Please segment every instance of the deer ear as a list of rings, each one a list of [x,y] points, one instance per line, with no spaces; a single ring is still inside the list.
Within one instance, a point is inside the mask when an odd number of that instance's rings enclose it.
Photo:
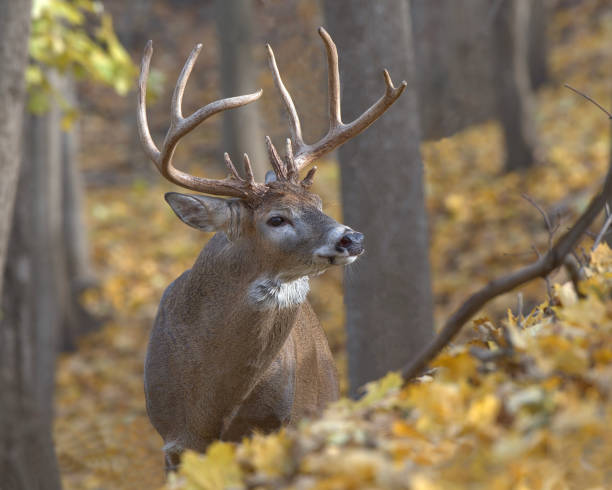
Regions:
[[[229,201],[225,199],[199,195],[184,194],[173,192],[165,193],[165,199],[178,217],[186,224],[201,231],[214,232],[225,229],[229,226],[232,214]]]

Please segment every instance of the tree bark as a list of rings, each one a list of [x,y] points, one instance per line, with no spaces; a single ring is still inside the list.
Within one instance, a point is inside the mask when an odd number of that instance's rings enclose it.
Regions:
[[[252,0],[216,0],[216,21],[220,48],[221,87],[222,97],[231,97],[253,92],[257,89],[258,77],[252,53],[253,42],[252,27],[253,12],[251,6]],[[251,161],[255,178],[262,182],[269,167],[267,155],[264,144],[264,137],[261,126],[257,102],[238,109],[223,112],[222,153],[227,151],[242,173],[242,153],[248,153]]]
[[[57,109],[44,117],[28,116],[25,127],[28,140],[24,147],[24,155],[19,181],[9,249],[10,257],[4,269],[5,289],[2,298],[3,317],[0,321],[0,361],[2,369],[0,392],[2,396],[0,411],[0,472],[4,489],[60,489],[60,482],[51,434],[55,354],[57,349],[57,326],[61,317],[58,298],[63,295],[62,284],[57,281],[57,270],[62,268],[62,256],[53,254],[58,248],[59,237],[56,230],[61,230],[61,195],[62,178],[60,152],[61,139],[56,129],[59,124],[59,116]]]
[[[0,326],[0,485],[7,490],[32,490],[61,488],[51,437],[51,397],[54,350],[48,347],[48,333],[44,328],[39,330],[23,328],[31,314],[26,302],[28,292],[20,289],[24,278],[32,272],[31,265],[20,260],[18,241],[13,243],[9,252],[10,260],[6,259],[14,212],[20,214],[22,207],[13,205],[16,192],[18,171],[21,160],[21,136],[25,94],[24,71],[26,66],[30,21],[30,0],[0,0],[0,104],[0,204],[0,270],[7,272],[0,277],[1,312]],[[24,293],[19,302],[6,302],[6,290],[13,291],[13,287]],[[9,285],[2,287],[5,277]],[[33,321],[26,324],[34,327]],[[20,237],[24,230],[19,230]]]
[[[550,72],[548,64],[548,56],[549,52],[547,31],[549,14],[546,0],[531,0],[529,5],[530,9],[529,20],[529,45],[528,52],[529,76],[532,90],[537,90],[550,81]]]
[[[96,280],[91,268],[86,226],[83,218],[84,200],[83,190],[84,185],[81,173],[78,168],[79,128],[77,120],[67,132],[62,130],[57,119],[60,117],[58,106],[54,108],[47,116],[50,131],[54,131],[61,144],[54,146],[59,155],[53,157],[47,152],[47,157],[60,159],[60,165],[54,168],[60,173],[53,177],[61,182],[61,200],[53,203],[61,206],[56,210],[47,210],[59,217],[55,221],[60,227],[56,232],[58,236],[57,244],[58,250],[54,251],[47,249],[46,253],[56,254],[62,267],[57,269],[57,280],[60,290],[63,294],[59,297],[61,313],[59,328],[59,345],[61,350],[66,351],[75,349],[77,339],[84,334],[96,330],[101,324],[100,318],[93,316],[83,305],[80,298],[83,291],[96,285]],[[63,99],[73,106],[78,106],[74,81],[68,76],[61,77],[53,75],[57,90],[61,92]]]
[[[496,15],[494,23],[494,42],[496,53],[496,92],[498,116],[503,127],[506,152],[505,171],[513,171],[528,168],[535,162],[535,125],[533,113],[533,95],[530,82],[528,60],[529,0],[516,0],[512,1],[503,1]]]
[[[82,198],[79,173],[76,166],[77,140],[76,126],[70,131],[61,130],[61,111],[57,103],[52,102],[49,112],[41,116],[30,115],[26,117],[24,155],[19,180],[9,250],[11,260],[7,262],[4,272],[6,286],[2,299],[4,315],[0,322],[3,341],[0,345],[6,388],[6,418],[2,420],[2,443],[5,448],[12,448],[13,461],[3,461],[1,469],[11,483],[9,488],[59,488],[59,478],[51,439],[52,405],[55,359],[58,348],[71,349],[75,347],[77,336],[96,326],[97,322],[79,303],[79,292],[91,283],[85,228],[81,218]],[[50,71],[47,75],[55,90],[62,93],[64,99],[76,105],[72,82]]]
[[[351,120],[384,91],[381,69],[387,67],[398,84],[404,76],[408,81],[408,87],[399,99],[384,115],[362,134],[339,149],[342,180],[342,199],[345,223],[364,233],[366,238],[366,253],[354,267],[345,272],[345,297],[348,339],[347,344],[351,395],[356,396],[364,383],[380,377],[390,370],[396,370],[418,353],[433,336],[432,303],[428,254],[428,235],[423,186],[423,168],[419,150],[420,138],[409,8],[407,2],[372,2],[368,0],[328,0],[323,4],[329,31],[338,46],[343,89],[344,121]]]
[[[410,6],[414,47],[417,68],[415,75],[418,84],[420,121],[423,139],[439,139],[453,134],[471,125],[481,123],[496,116],[495,92],[493,83],[494,59],[490,16],[496,2],[489,0],[471,0],[467,1],[447,0],[410,0]]]
[[[30,22],[30,0],[0,0],[0,160],[0,272],[3,268],[6,260],[6,254],[11,225],[20,157],[20,143],[25,96],[25,88],[24,73],[26,65]],[[2,280],[0,276],[0,298],[2,293]]]
[[[44,158],[49,167],[36,168],[44,150],[54,154],[54,145],[60,145],[59,138],[49,138],[48,127],[42,123],[43,119],[28,115],[26,126],[30,142],[25,148],[9,249],[11,259],[6,264],[4,275],[6,286],[2,300],[4,315],[0,322],[3,338],[0,344],[3,369],[6,376],[3,380],[2,392],[5,396],[1,431],[4,454],[10,456],[2,461],[1,473],[8,483],[8,488],[21,489],[61,488],[51,437],[53,376],[57,341],[57,326],[60,316],[57,299],[61,294],[56,281],[57,258],[45,252],[55,249],[54,242],[58,239],[49,232],[54,227],[53,220],[47,222],[46,206],[61,198],[58,179],[53,179],[52,167],[62,165],[59,160]]]

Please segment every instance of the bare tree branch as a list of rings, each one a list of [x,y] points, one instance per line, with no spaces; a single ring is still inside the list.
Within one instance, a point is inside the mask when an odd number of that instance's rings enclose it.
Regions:
[[[565,263],[565,258],[573,249],[606,204],[607,198],[612,192],[612,166],[608,170],[602,190],[593,198],[587,208],[568,231],[559,238],[551,248],[535,262],[507,275],[495,279],[468,298],[449,318],[440,332],[421,353],[402,368],[401,373],[405,382],[409,382],[414,378],[419,376],[444,347],[448,345],[466,323],[487,303],[494,298],[528,282],[536,278],[545,278],[554,270]],[[570,89],[592,102],[605,112],[612,120],[612,115],[588,96],[566,85]]]
[[[585,294],[580,291],[579,284],[580,282],[585,279],[585,275],[584,271],[582,267],[576,258],[574,254],[568,254],[564,260],[564,265],[572,282],[574,289],[576,293],[579,298],[584,298]]]
[[[548,248],[551,249],[554,236],[560,225],[559,215],[555,212],[555,217],[554,224],[549,215],[532,197],[525,193],[522,193],[521,196],[527,201],[540,213],[543,218],[548,235]],[[536,253],[540,254],[536,249]]]
[[[589,96],[582,92],[574,88],[568,84],[564,84],[564,88],[565,87],[576,93],[592,103],[605,113],[608,117],[610,119],[612,119],[612,114],[597,102]]]
[[[607,214],[607,218],[602,227],[595,240],[591,250],[594,251],[600,243],[603,238],[606,234],[608,230],[608,229],[612,223],[612,214]]]
[[[555,269],[564,263],[565,256],[570,253],[578,241],[600,212],[606,201],[606,197],[612,190],[612,174],[609,170],[602,192],[595,196],[586,210],[569,230],[559,238],[555,245],[550,249],[534,263],[524,267],[513,273],[495,279],[471,296],[453,313],[437,336],[416,358],[402,368],[402,375],[406,382],[419,375],[437,355],[455,336],[466,322],[482,308],[490,300],[536,278],[544,278]]]

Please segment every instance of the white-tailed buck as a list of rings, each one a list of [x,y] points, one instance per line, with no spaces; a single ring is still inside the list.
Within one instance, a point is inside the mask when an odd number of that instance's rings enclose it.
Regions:
[[[299,172],[322,155],[328,153],[369,126],[400,96],[407,83],[395,88],[385,70],[385,94],[352,123],[344,124],[341,119],[337,49],[324,28],[318,29],[327,51],[330,131],[319,141],[311,145],[303,142],[299,118],[290,95],[281,80],[272,50],[268,47],[269,64],[289,118],[290,133],[284,158],[280,158],[269,138],[265,138],[273,171],[264,183],[255,182],[248,157],[244,155],[245,178],[240,176],[226,152],[225,161],[230,173],[224,180],[201,179],[174,168],[172,159],[178,140],[212,115],[253,102],[261,96],[261,92],[214,101],[185,118],[180,107],[185,86],[202,45],[195,46],[181,72],[172,97],[170,126],[160,151],[152,140],[148,127],[145,106],[146,86],[152,52],[150,40],[145,49],[139,82],[138,127],[144,150],[166,179],[187,189],[231,199],[170,192],[164,197],[181,220],[199,230],[217,232],[200,253],[193,267],[176,279],[164,292],[152,332],[145,364],[145,390],[148,415],[163,439],[167,469],[176,468],[182,449],[189,448],[203,452],[214,439],[239,440],[254,430],[269,431],[319,413],[326,404],[338,397],[337,375],[326,337],[306,297],[309,290],[309,277],[324,272],[329,266],[351,264],[363,251],[363,235],[323,214],[320,197],[309,192],[316,166],[300,181]]]

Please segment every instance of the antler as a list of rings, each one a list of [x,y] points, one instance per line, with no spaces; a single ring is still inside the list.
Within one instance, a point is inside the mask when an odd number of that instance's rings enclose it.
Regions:
[[[318,31],[325,45],[327,55],[328,73],[328,110],[330,123],[328,133],[316,143],[309,145],[304,143],[299,118],[292,99],[281,78],[279,72],[272,49],[267,45],[269,61],[276,87],[279,91],[289,118],[290,131],[294,149],[293,155],[287,154],[286,159],[286,167],[292,166],[296,172],[363,131],[385,112],[399,97],[408,84],[403,80],[398,87],[394,87],[387,70],[383,71],[386,88],[384,95],[360,116],[348,124],[343,123],[341,117],[340,86],[337,49],[333,41],[324,28],[320,27]],[[269,150],[271,161],[275,158]],[[312,180],[312,174],[308,180]]]
[[[205,120],[213,115],[226,110],[246,105],[260,98],[262,89],[255,93],[222,99],[210,103],[202,107],[186,118],[182,117],[182,99],[186,84],[202,46],[201,44],[196,45],[189,56],[178,78],[172,98],[171,111],[171,121],[160,152],[150,135],[146,113],[146,87],[152,53],[152,41],[148,41],[143,56],[139,81],[137,116],[137,122],[140,140],[146,153],[164,177],[175,184],[192,190],[209,194],[253,199],[264,194],[266,189],[264,184],[255,183],[248,156],[244,154],[244,163],[247,179],[241,178],[226,152],[225,162],[230,172],[229,176],[222,180],[202,178],[188,174],[175,168],[172,163],[172,158],[179,140]]]

